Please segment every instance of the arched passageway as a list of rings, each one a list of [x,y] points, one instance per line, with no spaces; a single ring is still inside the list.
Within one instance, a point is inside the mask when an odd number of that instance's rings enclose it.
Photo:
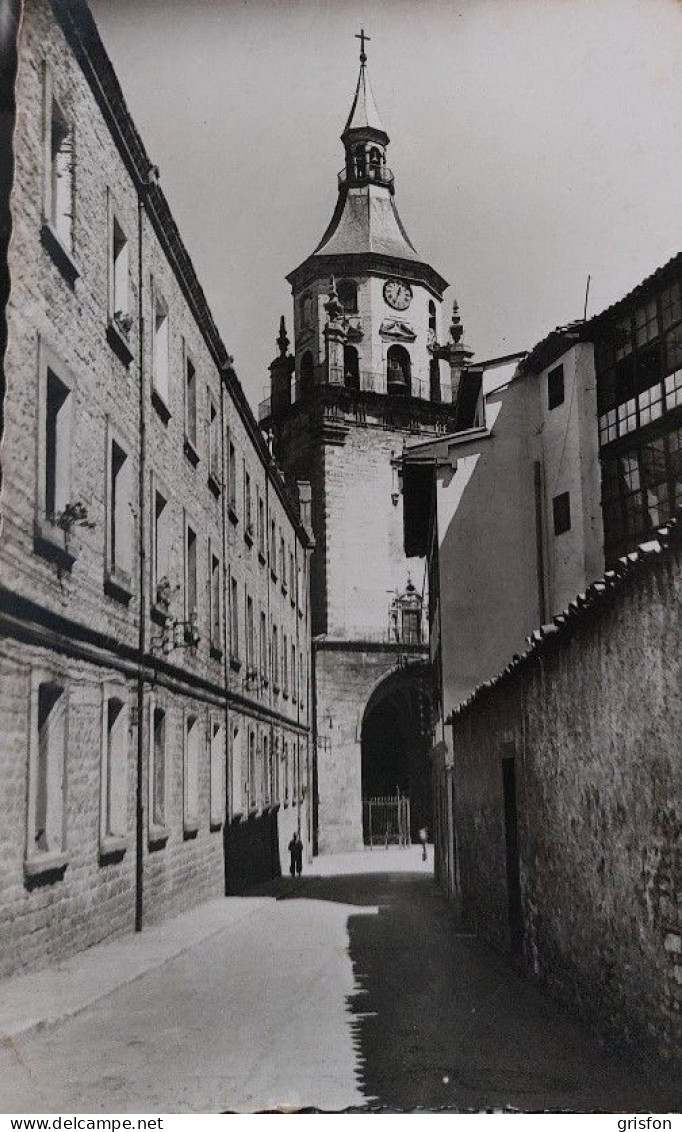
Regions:
[[[409,798],[410,806],[409,828],[412,841],[417,841],[419,830],[424,826],[431,832],[431,781],[429,751],[431,746],[429,690],[424,668],[414,664],[412,673],[409,668],[390,673],[373,692],[366,706],[362,721],[361,738],[363,817],[363,837],[366,844],[370,839],[368,802],[375,799],[400,796]],[[372,833],[376,841],[378,828],[375,824]]]

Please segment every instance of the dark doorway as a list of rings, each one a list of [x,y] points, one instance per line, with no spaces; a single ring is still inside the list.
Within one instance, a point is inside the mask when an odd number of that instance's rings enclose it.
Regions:
[[[502,770],[504,805],[508,907],[510,948],[513,955],[519,955],[522,947],[523,935],[522,906],[521,901],[516,791],[515,756],[502,757]]]
[[[422,731],[423,715],[419,682],[393,683],[389,677],[385,696],[368,705],[362,725],[362,798],[367,799],[394,797],[399,794],[410,799],[410,832],[412,840],[416,842],[421,828],[432,831],[432,805],[429,756],[430,737]],[[369,829],[363,829],[365,843],[369,842]]]

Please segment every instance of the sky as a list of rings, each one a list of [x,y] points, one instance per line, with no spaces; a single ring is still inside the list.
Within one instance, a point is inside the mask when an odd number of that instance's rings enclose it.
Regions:
[[[161,182],[228,350],[252,405],[264,396],[281,313],[291,326],[291,293],[284,276],[313,252],[332,214],[343,151],[339,138],[351,105],[359,67],[357,32],[365,27],[371,84],[390,142],[387,159],[396,177],[396,203],[411,240],[422,257],[450,281],[446,304],[457,297],[468,343],[479,360],[530,347],[556,326],[583,316],[587,275],[591,275],[589,313],[597,313],[682,249],[682,0],[177,0],[89,0],[147,152],[160,169]]]

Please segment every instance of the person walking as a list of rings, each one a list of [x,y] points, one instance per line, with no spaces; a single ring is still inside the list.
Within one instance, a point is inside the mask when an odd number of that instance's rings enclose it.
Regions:
[[[294,831],[293,836],[288,846],[290,854],[290,874],[293,878],[296,875],[300,876],[302,872],[303,850],[303,844],[296,831]]]

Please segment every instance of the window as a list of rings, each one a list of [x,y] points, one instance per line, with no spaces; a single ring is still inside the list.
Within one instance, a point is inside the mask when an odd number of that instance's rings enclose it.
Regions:
[[[82,504],[73,499],[71,480],[71,445],[73,400],[72,381],[67,369],[41,339],[39,348],[38,429],[36,525],[36,550],[56,559],[69,568],[75,559],[69,552],[68,541],[72,515],[75,522],[87,517]]]
[[[264,502],[261,496],[259,488],[258,492],[257,507],[258,511],[257,516],[257,528],[258,550],[260,556],[265,562],[265,515]]]
[[[187,522],[185,528],[185,609],[186,637],[196,635],[196,626],[198,621],[197,598],[197,534]],[[198,643],[198,639],[189,643]]]
[[[296,663],[296,652],[295,645],[292,641],[291,648],[291,681],[292,699],[295,704],[297,698],[297,686]]]
[[[344,313],[349,314],[357,313],[358,309],[358,304],[357,300],[358,288],[356,283],[352,280],[346,279],[341,279],[338,284],[337,291],[338,297],[343,309]]]
[[[65,868],[65,798],[66,757],[68,728],[68,692],[63,679],[54,673],[37,670],[31,676],[31,725],[29,747],[29,809],[27,827],[26,868],[27,877],[52,868]]]
[[[226,764],[225,755],[225,744],[224,740],[225,732],[224,724],[220,719],[212,718],[210,725],[210,824],[212,829],[220,828],[224,819],[225,809],[225,790],[226,786],[225,775]]]
[[[561,405],[564,401],[564,373],[563,364],[560,364],[548,372],[547,377],[548,409],[551,410]]]
[[[272,577],[276,578],[277,565],[276,552],[276,524],[274,519],[271,520],[270,531],[269,558]]]
[[[387,383],[388,393],[409,396],[411,389],[411,361],[409,353],[403,346],[393,345],[388,349],[387,358]]]
[[[199,824],[199,762],[200,740],[200,726],[198,718],[192,714],[188,714],[185,718],[183,814],[183,826],[185,834],[195,834]]]
[[[267,736],[263,734],[262,741],[262,762],[261,777],[263,797],[263,804],[266,806],[270,805],[272,796],[271,793],[271,764],[269,742]]]
[[[556,536],[560,535],[570,530],[571,526],[570,501],[570,495],[567,491],[554,497],[553,502],[553,512],[554,532]]]
[[[303,652],[299,652],[299,702],[302,710],[305,710],[305,676]]]
[[[255,675],[255,653],[253,601],[251,597],[247,595],[246,602],[246,653],[247,675]]]
[[[421,644],[421,610],[416,608],[407,608],[403,607],[401,611],[402,624],[401,635],[401,641],[406,644]]]
[[[286,807],[289,801],[289,745],[287,740],[284,740],[282,757],[283,763],[282,771],[283,785],[283,802]]]
[[[264,682],[267,683],[268,677],[268,651],[267,628],[266,613],[261,610],[260,617],[260,654],[261,676]]]
[[[222,585],[220,559],[213,551],[209,542],[210,575],[209,582],[209,607],[211,652],[216,656],[222,656],[222,606],[221,599]]]
[[[132,471],[130,458],[115,438],[110,438],[108,456],[108,505],[107,528],[107,587],[110,595],[126,600],[130,597],[133,561]]]
[[[287,577],[286,568],[286,555],[285,540],[280,528],[280,576],[283,589],[286,590]]]
[[[127,831],[128,736],[128,709],[124,688],[105,684],[103,691],[100,792],[100,852],[105,853],[124,850]]]
[[[275,694],[279,692],[279,655],[278,632],[277,624],[272,626],[272,677]]]
[[[65,250],[70,253],[73,247],[73,202],[74,138],[73,129],[62,107],[52,93],[51,77],[46,69],[46,107],[48,168],[46,182],[45,217],[54,233]]]
[[[289,551],[289,591],[292,604],[295,604],[296,598],[296,580],[295,563],[293,551]]]
[[[659,330],[656,298],[655,298],[635,309],[635,327],[636,343],[639,348],[657,337]]]
[[[252,506],[251,483],[250,475],[246,469],[246,465],[244,462],[244,516],[245,528],[244,535],[250,545],[253,540],[253,523]]]
[[[196,464],[197,444],[197,378],[195,366],[185,347],[185,451],[192,461]]]
[[[306,329],[310,327],[312,323],[312,296],[308,293],[301,298],[301,324],[303,329]]]
[[[166,498],[153,481],[152,495],[153,507],[152,546],[151,550],[152,566],[152,605],[165,617],[169,610],[171,595],[169,572],[169,558],[170,536],[169,525],[170,509]]]
[[[230,590],[230,656],[232,661],[238,665],[239,663],[239,612],[238,589],[238,583],[236,577],[231,577]]]
[[[271,782],[271,796],[273,804],[279,804],[280,798],[280,756],[279,752],[280,746],[280,741],[279,736],[275,736],[273,741],[274,745],[271,754],[270,764]]]
[[[248,765],[247,786],[248,806],[249,810],[255,809],[257,805],[257,788],[256,747],[255,735],[253,730],[249,731],[248,748]]]
[[[682,302],[681,285],[679,280],[675,280],[672,284],[665,288],[661,294],[661,320],[663,329],[668,329],[682,319]]]
[[[209,389],[207,396],[208,414],[207,428],[208,450],[208,476],[214,487],[220,487],[220,419],[215,402]]]
[[[288,638],[286,633],[283,634],[282,653],[283,675],[282,683],[283,685],[283,695],[288,698],[289,692],[289,665],[288,642]]]
[[[168,309],[164,301],[158,294],[154,298],[153,321],[152,363],[153,379],[153,391],[160,400],[161,405],[156,405],[167,419],[168,414],[169,394],[169,324]]]
[[[233,443],[230,439],[228,447],[229,504],[229,508],[232,516],[236,519],[237,497],[237,470],[236,451]]]
[[[150,841],[166,840],[167,779],[166,712],[162,707],[156,705],[152,698],[150,714],[150,755],[149,778],[149,828]]]
[[[44,483],[45,512],[50,521],[55,522],[63,513],[70,500],[70,461],[71,405],[70,390],[52,369],[48,368],[47,375],[45,411],[45,438]]]

